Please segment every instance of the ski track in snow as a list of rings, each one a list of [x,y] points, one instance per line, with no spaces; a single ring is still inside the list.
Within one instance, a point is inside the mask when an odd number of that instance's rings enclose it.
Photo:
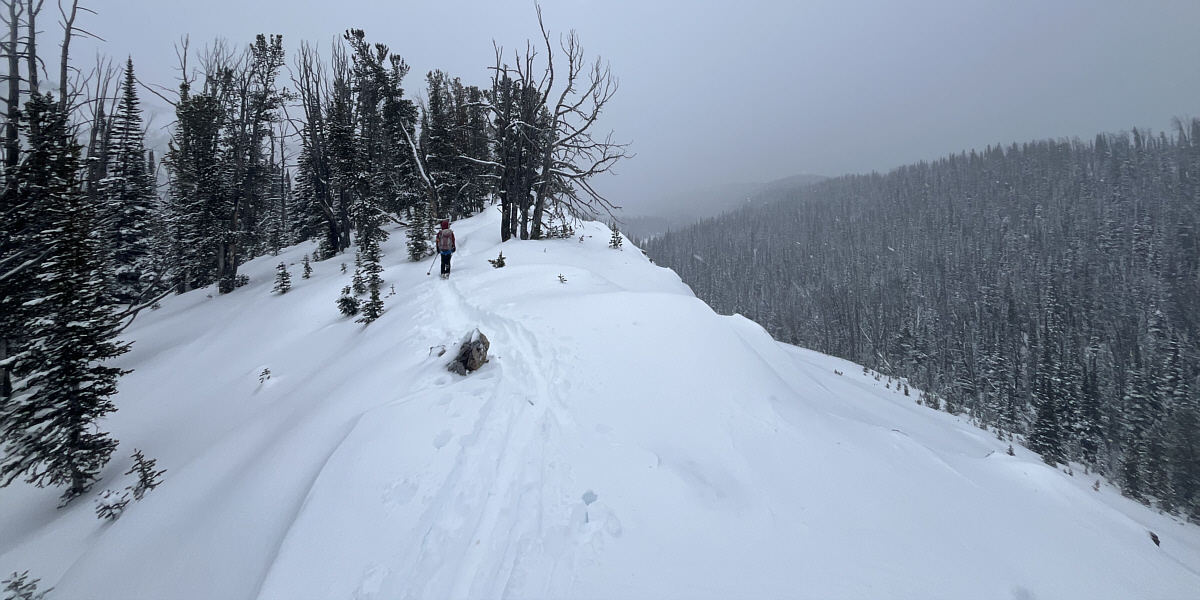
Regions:
[[[433,291],[421,291],[424,316],[438,334],[453,335],[478,327],[488,335],[494,352],[487,366],[470,378],[489,377],[492,381],[483,403],[477,408],[471,431],[456,438],[457,456],[417,524],[420,542],[405,573],[397,597],[429,598],[504,597],[547,597],[555,586],[560,594],[569,591],[570,577],[551,580],[524,569],[531,562],[541,573],[571,574],[573,550],[559,546],[551,557],[540,548],[547,528],[564,527],[545,514],[545,502],[561,502],[562,491],[554,484],[547,486],[546,471],[561,468],[545,460],[556,455],[555,439],[561,438],[558,398],[570,384],[564,368],[566,353],[556,347],[545,353],[539,338],[520,321],[467,301],[455,281],[432,280]],[[447,373],[454,383],[415,392],[392,404],[429,401],[434,394],[453,394],[458,387],[470,387],[475,381]],[[373,570],[361,582],[355,597],[385,597],[379,570]],[[396,581],[398,573],[388,572],[382,581]],[[439,451],[449,451],[450,439],[443,439]],[[471,255],[463,251],[455,260],[462,261]],[[452,344],[446,354],[453,354],[456,349]],[[568,513],[559,506],[559,517]],[[358,421],[371,417],[368,411]]]

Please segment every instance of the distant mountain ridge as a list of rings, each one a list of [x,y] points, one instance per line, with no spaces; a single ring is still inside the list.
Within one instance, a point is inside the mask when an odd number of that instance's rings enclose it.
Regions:
[[[648,206],[628,211],[627,216],[621,218],[622,230],[635,238],[643,239],[674,229],[678,229],[741,207],[774,198],[777,193],[794,190],[828,179],[822,175],[798,174],[764,183],[731,183],[690,190],[661,198],[652,202]]]

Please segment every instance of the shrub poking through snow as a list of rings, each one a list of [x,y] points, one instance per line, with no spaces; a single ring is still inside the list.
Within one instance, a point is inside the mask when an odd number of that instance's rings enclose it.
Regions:
[[[37,592],[36,588],[41,579],[34,579],[27,582],[28,575],[28,571],[19,574],[14,572],[10,578],[1,582],[5,585],[4,590],[6,593],[4,600],[42,600],[46,594],[55,588],[49,588],[41,592]]]
[[[161,477],[167,470],[161,470],[155,471],[156,459],[147,459],[140,450],[135,449],[133,457],[135,463],[125,475],[136,474],[139,480],[132,486],[125,488],[133,494],[135,500],[140,501],[146,492],[155,489],[161,482]]]
[[[489,258],[488,262],[495,268],[501,268],[505,266],[505,259],[501,250],[498,256],[498,258],[493,260]]]
[[[105,489],[96,500],[96,513],[98,518],[112,520],[117,520],[129,502],[128,494],[120,494],[110,489]]]
[[[339,310],[344,316],[352,316],[358,314],[360,307],[360,301],[353,296],[351,286],[347,286],[342,289],[342,294],[336,302]]]
[[[277,274],[274,287],[272,291],[282,294],[285,293],[291,289],[290,279],[290,275],[284,262],[280,262],[277,267]]]
[[[558,279],[560,282],[565,284],[567,281],[567,280],[562,274],[558,274]]]

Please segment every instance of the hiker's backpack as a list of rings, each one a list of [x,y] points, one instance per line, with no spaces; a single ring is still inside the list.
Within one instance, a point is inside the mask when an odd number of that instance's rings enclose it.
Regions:
[[[437,238],[438,251],[453,251],[454,247],[454,242],[453,233],[448,229],[438,231]]]

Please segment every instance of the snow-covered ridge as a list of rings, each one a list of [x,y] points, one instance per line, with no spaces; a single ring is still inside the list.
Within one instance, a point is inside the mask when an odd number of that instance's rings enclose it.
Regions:
[[[17,484],[0,490],[0,574],[27,571],[55,589],[47,598],[848,598],[1195,598],[1200,587],[1200,529],[1154,512],[1087,476],[1054,470],[1020,447],[1010,457],[1007,443],[950,415],[929,410],[847,362],[774,342],[760,327],[740,317],[717,316],[669,271],[650,264],[635,247],[610,250],[605,226],[587,223],[577,239],[499,243],[495,210],[455,224],[459,247],[451,279],[443,281],[405,258],[403,231],[386,243],[387,313],[368,327],[341,316],[333,303],[351,277],[352,255],[314,264],[313,279],[300,278],[300,258],[314,247],[305,244],[245,265],[252,284],[224,297],[204,290],[169,299],[126,331],[135,344],[121,362],[136,371],[122,380],[117,412],[104,424],[122,444],[94,493],[131,484],[128,455],[137,447],[167,470],[163,484],[110,524],[96,520],[90,496],[56,511],[57,491]],[[465,378],[446,372],[437,351],[477,326],[491,339],[492,361]],[[276,263],[293,263],[291,292],[270,294]],[[508,266],[495,270],[486,262],[502,250]]]

